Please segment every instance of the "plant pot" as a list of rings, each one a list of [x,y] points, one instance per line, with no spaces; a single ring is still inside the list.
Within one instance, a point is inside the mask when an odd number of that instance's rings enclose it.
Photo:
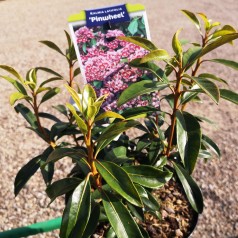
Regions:
[[[194,230],[197,224],[198,218],[198,213],[193,210],[187,199],[182,187],[180,183],[174,179],[171,179],[165,186],[159,189],[153,191],[154,198],[158,200],[161,205],[161,219],[159,219],[154,216],[150,214],[145,214],[145,222],[137,221],[140,226],[145,230],[146,230],[150,238],[186,238],[190,237]],[[111,233],[110,226],[107,222],[99,224],[99,225],[94,235],[90,236],[93,238],[106,237],[117,237],[112,235],[107,236],[107,232]]]

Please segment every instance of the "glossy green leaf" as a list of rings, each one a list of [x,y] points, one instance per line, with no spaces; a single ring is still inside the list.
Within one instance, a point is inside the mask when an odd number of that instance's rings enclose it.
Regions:
[[[200,78],[207,78],[215,80],[219,82],[221,82],[227,84],[227,82],[223,79],[212,74],[204,73],[202,74],[201,74],[197,77]]]
[[[114,230],[118,238],[133,238],[131,237],[139,238],[143,238],[143,237],[136,223],[126,207],[124,206],[118,198],[111,194],[105,191],[102,191],[103,205],[108,218],[110,223]]]
[[[82,99],[80,99],[78,93],[71,87],[67,85],[65,85],[65,86],[69,92],[72,98],[76,104],[81,113],[83,112]]]
[[[201,18],[203,21],[205,26],[205,30],[208,31],[210,28],[210,24],[211,26],[210,22],[205,14],[201,13],[198,13],[198,14]]]
[[[142,80],[142,81],[135,83],[132,84],[126,89],[122,92],[118,100],[118,106],[120,106],[129,101],[141,95],[153,92],[162,90],[168,87],[168,83],[160,82],[154,82],[150,80]]]
[[[120,40],[121,40],[135,44],[149,51],[154,50],[158,49],[157,48],[150,40],[143,38],[135,36],[131,37],[130,37],[121,36],[117,38]]]
[[[44,166],[51,162],[55,162],[62,158],[66,157],[66,156],[70,157],[74,156],[78,157],[79,161],[82,158],[86,158],[87,156],[85,152],[83,150],[79,149],[67,148],[62,148],[58,147],[51,153],[46,161],[46,163],[41,166]]]
[[[49,186],[47,185],[51,184],[53,177],[55,169],[54,167],[54,163],[50,162],[52,163],[48,163],[46,166],[39,168],[41,169],[41,173],[46,186]],[[41,160],[41,164],[44,164],[44,160],[45,162],[48,156],[47,157],[46,156],[42,162]]]
[[[222,98],[236,104],[238,104],[238,95],[237,93],[230,90],[224,89],[220,89],[220,94],[221,98]]]
[[[15,109],[17,113],[21,113],[21,114],[25,119],[31,126],[32,128],[37,129],[38,127],[37,120],[34,114],[24,105],[19,103],[15,107]]]
[[[72,113],[76,121],[79,128],[82,132],[84,134],[86,134],[88,130],[87,127],[87,125],[85,123],[77,113],[75,109],[71,104],[67,103],[66,105]]]
[[[142,207],[142,202],[139,195],[137,190],[136,189],[127,172],[120,167],[114,163],[110,162],[102,162],[96,161],[96,166],[99,172],[103,178],[112,189],[114,190],[129,202],[137,206]]]
[[[205,143],[205,146],[212,150],[219,158],[221,157],[221,153],[219,148],[215,142],[207,136],[203,134],[202,137],[202,141],[204,145]]]
[[[39,117],[45,118],[51,120],[55,122],[60,122],[62,121],[55,116],[49,113],[40,112],[38,115],[39,115]]]
[[[163,49],[158,49],[154,50],[150,52],[142,58],[141,59],[140,63],[147,63],[148,61],[152,61],[156,60],[157,61],[166,60],[170,58],[170,57],[167,51]]]
[[[183,163],[190,174],[192,173],[195,167],[197,160],[198,154],[200,149],[201,141],[201,130],[200,125],[197,120],[194,116],[186,112],[182,112],[178,110],[177,109],[176,116],[176,132],[178,147],[179,152]]]
[[[3,78],[12,84],[18,91],[19,92],[25,95],[27,95],[27,92],[23,85],[24,84],[22,84],[18,81],[14,79],[11,78],[11,77],[0,75],[0,79],[1,77]]]
[[[155,64],[151,62],[143,63],[141,63],[141,58],[137,58],[133,60],[128,64],[132,67],[134,67],[150,71],[154,75],[161,81],[167,82],[169,81],[167,77],[166,76],[165,72],[158,66]]]
[[[154,164],[156,162],[159,155],[163,150],[164,148],[162,143],[161,140],[165,138],[161,138],[157,140],[152,140],[148,151],[148,158],[150,162],[150,164]]]
[[[127,130],[140,124],[140,123],[136,121],[131,120],[129,121],[122,121],[109,125],[102,133],[97,139],[98,145],[97,147],[100,148],[103,142],[104,144],[105,142],[106,141],[110,141],[114,139],[115,137],[119,135],[123,132]]]
[[[211,59],[213,60],[209,60],[209,61],[217,63],[219,63],[228,67],[230,67],[236,70],[238,70],[238,62],[224,59]]]
[[[96,93],[94,89],[90,84],[86,84],[83,90],[83,100],[86,101],[89,99],[87,98],[93,98],[91,99],[96,100],[97,96],[96,97]]]
[[[182,62],[183,68],[187,69],[191,67],[194,62],[198,59],[201,53],[202,49],[202,48],[198,46],[195,46],[190,48],[184,53],[183,57],[183,61]]]
[[[39,70],[49,73],[57,77],[58,78],[62,78],[63,80],[63,76],[55,71],[49,68],[45,67],[36,67],[35,69],[38,71]]]
[[[70,237],[71,238],[82,237],[83,234],[86,228],[90,216],[91,208],[91,191],[90,193],[91,188],[89,180],[89,176],[85,180],[80,183],[74,191],[68,202],[63,214],[61,227],[60,230],[60,238],[66,238]]]
[[[42,82],[39,87],[42,87],[47,84],[51,82],[62,80],[64,79],[60,77],[52,77]]]
[[[51,41],[45,40],[46,41],[41,41],[39,42],[45,45],[59,53],[64,56],[66,55],[61,51],[61,50],[55,43]]]
[[[202,56],[217,48],[238,38],[238,33],[234,33],[226,35],[225,35],[218,38],[214,41],[203,48],[201,55]]]
[[[194,100],[197,96],[200,93],[197,90],[201,88],[197,85],[195,85],[189,90],[191,91],[185,92],[183,93],[181,99],[181,104],[185,104],[189,102]]]
[[[203,197],[201,192],[200,189],[196,183],[186,170],[180,165],[175,163],[173,163],[174,167],[179,179],[181,182],[184,189],[186,195],[192,207],[196,212],[201,213],[202,213],[203,209]]]
[[[198,30],[199,29],[200,31],[201,25],[200,27],[200,23],[198,19],[195,14],[187,10],[181,10],[184,14],[186,16],[194,23]]]
[[[74,71],[73,77],[76,78],[74,77],[78,76],[81,72],[80,68],[76,68]]]
[[[115,112],[109,111],[107,111],[100,114],[100,115],[95,118],[95,122],[106,118],[112,118],[125,119],[123,116]]]
[[[90,217],[84,232],[82,238],[87,238],[91,237],[91,236],[94,232],[97,227],[99,219],[100,213],[100,206],[98,204],[94,204],[93,208],[92,206]],[[77,236],[75,237],[77,238]]]
[[[194,77],[188,77],[190,78],[207,94],[214,102],[218,103],[220,98],[220,92],[216,84],[209,80],[204,78]]]
[[[16,197],[20,191],[25,185],[28,181],[35,173],[40,167],[40,164],[42,160],[46,160],[45,159],[52,150],[51,147],[49,147],[40,155],[35,157],[25,164],[18,172],[15,178],[14,185],[14,193]]]
[[[122,168],[129,174],[129,176],[134,183],[137,183],[145,187],[156,189],[162,187],[165,183],[169,181],[173,174],[167,171],[163,171],[159,169],[152,166],[144,165],[139,165],[137,166],[126,166]]]
[[[38,94],[42,92],[47,91],[51,89],[51,87],[39,87],[36,92],[36,94]]]
[[[16,197],[20,191],[25,185],[27,182],[35,173],[40,167],[41,156],[37,156],[31,160],[19,170],[16,176],[14,184],[14,193]]]
[[[52,185],[47,186],[46,192],[48,196],[51,200],[52,203],[57,197],[65,194],[73,190],[78,186],[81,181],[80,179],[76,178],[64,178],[59,180],[58,180],[51,184]]]
[[[54,88],[53,88],[48,91],[42,98],[41,103],[42,103],[50,99],[56,95],[60,92],[60,88],[56,88],[58,87]]]
[[[37,83],[37,73],[36,75],[37,71],[35,68],[33,68],[29,70],[26,75],[26,81],[28,81],[32,84],[31,85],[35,87]]]
[[[28,100],[32,100],[31,97],[30,97],[19,92],[15,92],[11,94],[10,97],[10,105],[12,106],[14,105],[16,101],[24,99]]]
[[[128,209],[133,216],[134,217],[141,221],[144,221],[144,213],[143,208],[135,206],[128,202],[127,201],[126,205],[128,208]]]
[[[104,238],[117,238],[116,234],[112,227],[110,227],[107,232],[106,235],[106,237]]]
[[[128,120],[130,119],[130,120],[138,118],[142,118],[151,113],[159,111],[158,110],[158,109],[153,107],[147,106],[141,106],[143,107],[129,108],[123,111],[123,113],[121,115]],[[159,98],[158,99],[159,101]]]
[[[182,46],[178,38],[178,36],[182,29],[179,29],[174,35],[172,41],[172,46],[175,53],[177,55],[181,56],[183,51]]]
[[[143,204],[144,204],[147,211],[154,211],[152,212],[160,211],[160,206],[158,202],[155,198],[150,192],[146,191],[147,193],[147,197],[142,197]]]
[[[120,163],[125,163],[129,161],[130,159],[129,157],[128,159],[127,152],[127,148],[124,146],[119,146],[117,147],[116,147],[111,150],[105,155],[107,159],[107,161],[113,162],[117,164]]]
[[[5,65],[0,65],[0,68],[15,76],[17,79],[23,83],[24,83],[24,80],[18,72],[13,68],[9,66]]]

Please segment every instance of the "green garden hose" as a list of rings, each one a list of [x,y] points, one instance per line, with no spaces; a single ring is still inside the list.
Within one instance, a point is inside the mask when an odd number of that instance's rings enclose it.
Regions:
[[[60,217],[54,219],[32,224],[24,227],[21,227],[13,229],[6,231],[0,232],[0,238],[15,238],[26,237],[31,235],[35,235],[41,233],[48,232],[57,229],[59,229],[61,224],[62,218]]]

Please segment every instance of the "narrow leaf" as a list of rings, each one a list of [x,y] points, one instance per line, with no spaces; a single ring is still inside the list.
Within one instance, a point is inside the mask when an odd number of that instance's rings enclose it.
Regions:
[[[109,111],[107,111],[100,114],[100,115],[95,118],[95,122],[101,120],[105,118],[112,118],[125,119],[123,116],[115,112]]]
[[[40,43],[41,43],[56,51],[62,55],[65,56],[65,55],[56,44],[50,41],[44,40],[46,41],[40,41]]]
[[[196,212],[201,213],[202,213],[203,209],[203,197],[201,192],[200,189],[196,183],[186,170],[179,165],[180,164],[173,163],[175,170],[181,182],[188,199],[191,205]]]
[[[17,79],[23,83],[24,83],[24,81],[20,74],[13,68],[9,66],[5,65],[0,65],[0,68],[15,76]]]
[[[102,162],[96,161],[96,166],[99,172],[104,179],[110,187],[114,190],[124,198],[131,203],[137,206],[142,207],[142,202],[138,193],[138,192],[135,187],[128,174],[120,167],[114,163],[108,162]]]
[[[214,75],[212,74],[205,73],[201,74],[197,77],[200,78],[207,78],[215,80],[223,83],[227,84],[227,82],[225,80]]]
[[[178,38],[178,36],[182,29],[179,29],[174,35],[172,41],[172,45],[173,49],[176,54],[177,55],[181,56],[182,54],[182,46]]]
[[[23,99],[30,100],[32,100],[31,97],[30,97],[19,92],[14,92],[16,93],[12,93],[10,96],[10,105],[12,106],[14,105],[16,101]]]
[[[142,81],[135,83],[131,84],[128,88],[123,91],[118,100],[117,104],[120,106],[136,97],[149,93],[162,90],[168,87],[168,83],[160,82],[154,82],[150,80],[142,80]]]
[[[202,50],[202,47],[196,46],[190,48],[184,53],[183,58],[182,65],[183,63],[183,68],[187,69],[190,68],[195,61],[199,58]]]
[[[209,60],[209,61],[222,64],[223,65],[230,67],[236,70],[238,70],[238,62],[233,61],[224,59],[211,59],[213,60]]]
[[[162,49],[157,49],[155,50],[154,50],[150,52],[145,56],[142,58],[141,59],[140,63],[145,63],[149,61],[152,61],[157,60],[155,61],[166,60],[170,58],[170,57],[167,51]]]
[[[53,88],[50,90],[42,97],[41,104],[46,101],[50,99],[56,95],[60,92],[60,88],[56,88],[58,87],[54,88]]]
[[[219,158],[221,157],[221,153],[219,148],[215,142],[207,136],[203,134],[202,137],[203,143],[205,143],[205,147],[206,146],[214,152],[215,152],[215,153]]]
[[[163,171],[152,166],[144,165],[141,165],[137,166],[126,166],[122,168],[129,174],[129,176],[134,183],[137,183],[145,187],[156,189],[162,187],[165,183],[169,181],[172,176],[172,173],[167,171]]]
[[[121,40],[132,43],[141,47],[149,51],[154,50],[158,49],[157,48],[152,42],[147,39],[135,36],[131,37],[129,37],[121,36],[117,38],[120,40]]]
[[[184,14],[186,16],[194,23],[198,30],[199,29],[200,31],[201,25],[200,27],[200,23],[195,14],[187,10],[181,10]]]
[[[60,236],[61,238],[76,237],[82,237],[88,222],[91,210],[91,195],[90,190],[91,188],[88,176],[84,181],[80,183],[76,189],[74,191],[64,211],[60,232]]]
[[[129,212],[127,208],[122,204],[120,200],[111,194],[105,191],[102,191],[103,205],[108,218],[110,223],[118,238],[133,238],[131,237],[139,238],[143,238],[143,237],[136,223]]]
[[[238,104],[238,95],[237,93],[230,90],[224,89],[220,89],[220,94],[221,98],[222,98],[236,104]]]

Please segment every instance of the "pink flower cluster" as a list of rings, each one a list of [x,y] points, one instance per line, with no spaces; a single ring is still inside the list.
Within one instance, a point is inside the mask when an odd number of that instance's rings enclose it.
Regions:
[[[131,68],[128,64],[132,59],[143,57],[147,52],[146,50],[136,45],[117,39],[118,36],[124,36],[123,32],[119,30],[108,30],[105,34],[100,31],[93,33],[88,27],[82,27],[75,32],[75,34],[79,47],[82,63],[84,67],[85,75],[87,82],[94,86],[95,86],[95,82],[100,82],[100,87],[95,87],[98,96],[108,93],[109,95],[106,101],[103,105],[103,109],[116,111],[131,107],[140,106],[154,105],[158,107],[159,100],[156,95],[151,95],[151,100],[144,100],[143,97],[138,97],[119,108],[117,107],[116,102],[122,91],[128,87],[132,83],[141,80],[141,78],[146,72],[136,68]],[[84,49],[86,48],[86,53]]]

